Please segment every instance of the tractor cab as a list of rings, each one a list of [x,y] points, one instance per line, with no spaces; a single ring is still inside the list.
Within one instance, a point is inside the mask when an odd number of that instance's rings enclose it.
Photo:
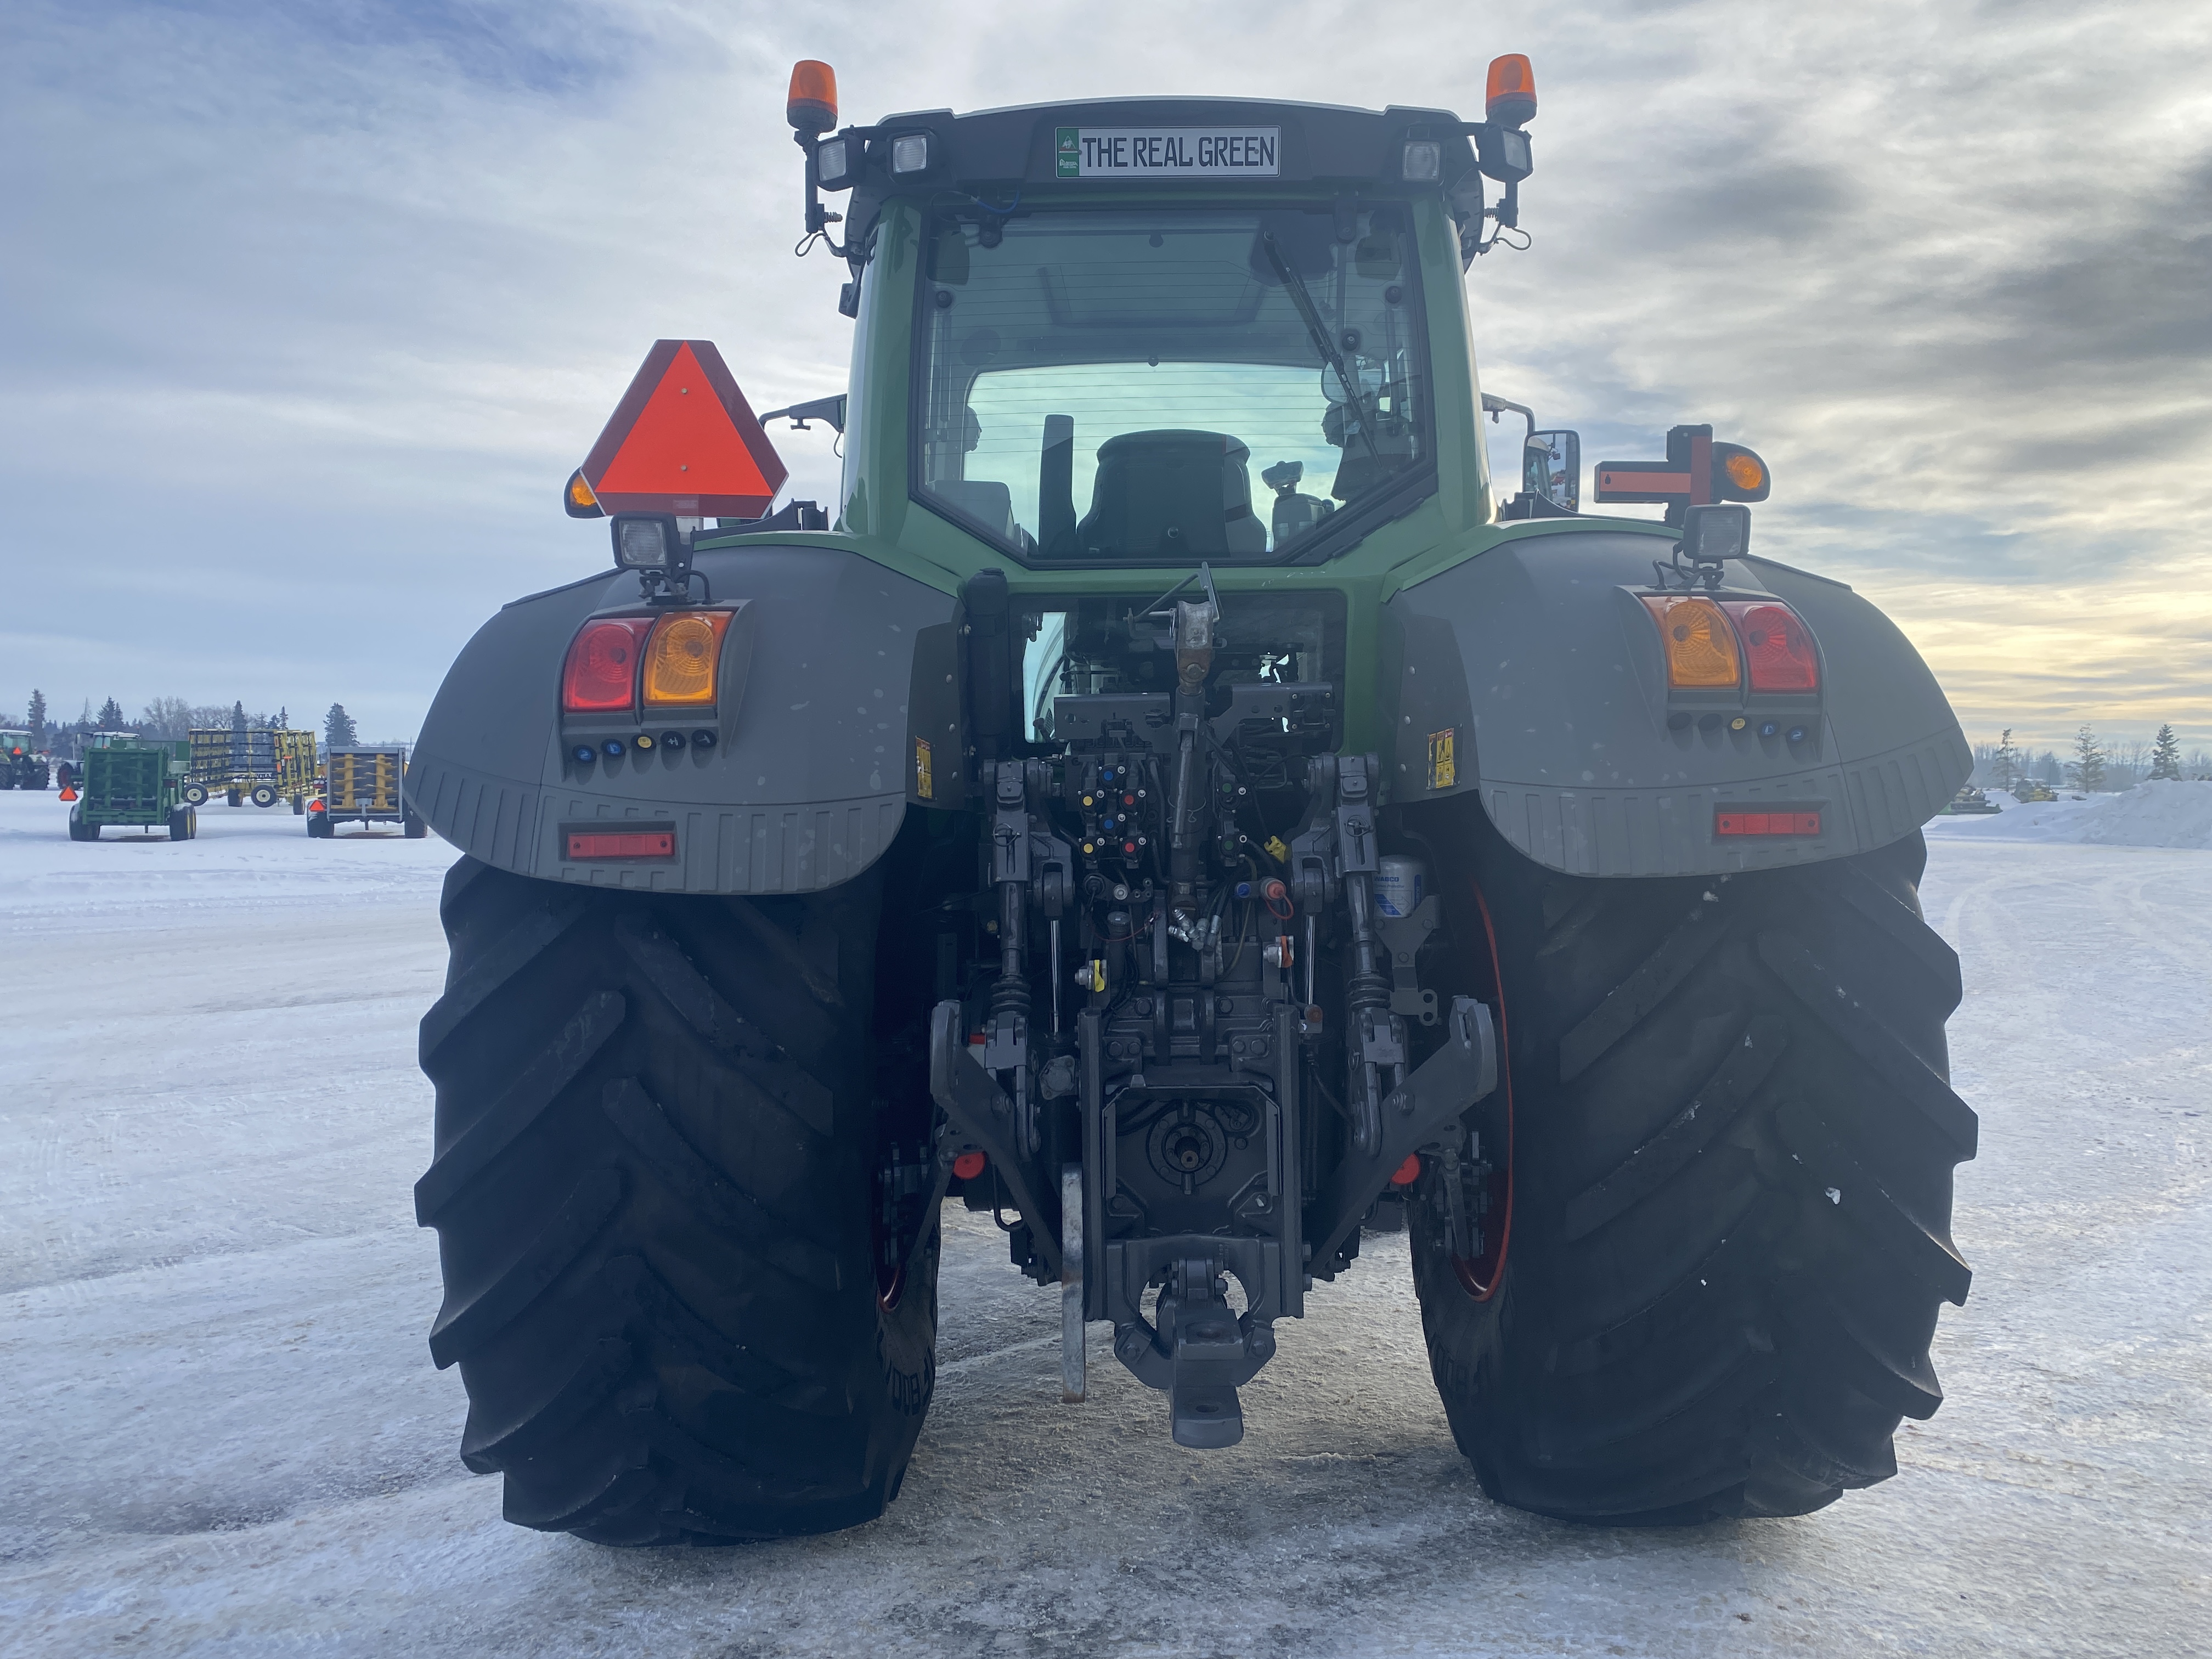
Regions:
[[[789,116],[806,158],[807,228],[848,263],[840,307],[860,325],[846,422],[845,521],[890,532],[910,504],[1006,559],[1030,567],[1326,562],[1443,492],[1455,516],[1489,517],[1480,436],[1468,425],[1471,370],[1460,272],[1517,222],[1517,185],[1531,168],[1526,121],[1535,104],[1525,58],[1493,65],[1489,120],[1470,124],[1445,110],[1394,107],[1382,111],[1236,100],[1143,99],[1033,106],[964,115],[927,111],[835,131],[834,82],[820,64],[795,70]]]

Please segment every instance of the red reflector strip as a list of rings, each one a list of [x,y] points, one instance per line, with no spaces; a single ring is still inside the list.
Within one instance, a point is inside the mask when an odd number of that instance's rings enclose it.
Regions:
[[[567,836],[567,860],[573,860],[600,859],[673,858],[675,852],[675,836],[672,830],[570,833]]]
[[[1715,834],[1721,836],[1816,836],[1820,833],[1820,812],[1802,811],[1760,812],[1722,810],[1716,814]]]

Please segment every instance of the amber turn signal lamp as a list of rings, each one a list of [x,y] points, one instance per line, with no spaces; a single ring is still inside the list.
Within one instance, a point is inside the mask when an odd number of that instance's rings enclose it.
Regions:
[[[635,705],[639,661],[651,618],[601,618],[586,623],[573,641],[563,667],[562,708],[572,713],[628,711]]]
[[[800,60],[793,65],[789,85],[787,106],[787,122],[796,132],[811,135],[828,131],[836,125],[837,106],[835,71],[828,64],[816,60]]]
[[[1527,55],[1508,54],[1494,58],[1489,64],[1485,111],[1489,119],[1516,129],[1534,116],[1538,106],[1532,66]]]
[[[714,703],[720,644],[731,617],[727,611],[695,611],[664,617],[655,623],[646,651],[643,686],[644,702],[649,707],[701,707]]]
[[[1751,688],[1754,692],[1810,693],[1820,689],[1818,656],[1808,629],[1787,605],[1777,601],[1723,602],[1741,638],[1748,665]]]
[[[1676,690],[1734,690],[1741,682],[1740,659],[1734,632],[1719,605],[1705,597],[1647,596],[1643,601],[1660,629],[1667,662],[1669,688]]]
[[[605,515],[605,510],[580,468],[572,473],[563,489],[563,506],[568,515],[573,518],[598,518]]]

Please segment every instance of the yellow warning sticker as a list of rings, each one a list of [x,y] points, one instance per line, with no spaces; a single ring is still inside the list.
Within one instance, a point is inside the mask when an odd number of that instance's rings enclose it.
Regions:
[[[930,743],[918,737],[915,740],[915,792],[918,798],[926,800],[933,799],[933,780]]]
[[[1456,785],[1455,726],[1430,734],[1428,740],[1429,750],[1429,787],[1433,790],[1450,788]]]

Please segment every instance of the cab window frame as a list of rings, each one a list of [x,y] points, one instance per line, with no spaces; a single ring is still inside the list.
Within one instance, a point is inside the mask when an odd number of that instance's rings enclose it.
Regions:
[[[978,227],[1060,214],[1083,215],[1105,208],[1130,212],[1337,212],[1343,199],[1339,193],[1253,193],[1225,198],[1212,196],[1107,203],[1071,198],[1045,202],[1004,213],[977,202],[931,203],[919,213],[908,363],[907,474],[910,502],[1028,569],[1040,570],[1195,568],[1202,562],[1245,568],[1321,564],[1345,556],[1380,527],[1410,514],[1434,495],[1438,489],[1438,444],[1434,388],[1436,371],[1427,321],[1425,273],[1414,203],[1395,195],[1361,195],[1357,204],[1362,211],[1392,213],[1407,252],[1399,279],[1410,356],[1417,364],[1415,417],[1419,448],[1410,464],[1277,548],[1250,554],[1149,552],[1135,556],[1046,556],[1026,532],[1018,543],[934,491],[927,481],[924,450],[932,386],[931,333],[938,281],[933,269],[938,235],[948,227]],[[1270,507],[1269,495],[1255,473],[1253,513],[1264,518]],[[1316,377],[1328,372],[1316,362]]]

